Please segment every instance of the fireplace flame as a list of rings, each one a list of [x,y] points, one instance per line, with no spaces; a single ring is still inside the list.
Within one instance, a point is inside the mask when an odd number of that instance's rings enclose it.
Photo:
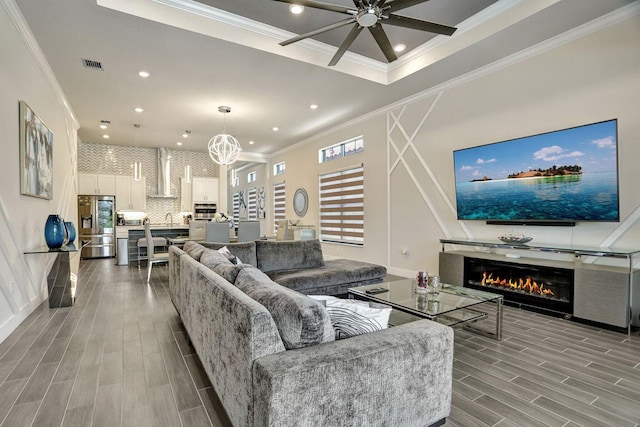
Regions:
[[[533,294],[542,295],[555,296],[551,289],[544,288],[544,283],[538,283],[528,276],[526,279],[520,278],[515,280],[509,279],[502,279],[498,276],[494,278],[492,273],[488,274],[484,271],[481,283],[482,286],[491,286],[506,287],[515,290],[526,292]]]

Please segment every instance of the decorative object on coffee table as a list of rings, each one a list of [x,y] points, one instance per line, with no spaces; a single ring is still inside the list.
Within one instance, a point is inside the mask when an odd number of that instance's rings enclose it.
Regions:
[[[415,290],[419,293],[426,293],[427,291],[427,284],[429,276],[428,277],[428,272],[424,271],[419,271],[416,276],[417,281]]]

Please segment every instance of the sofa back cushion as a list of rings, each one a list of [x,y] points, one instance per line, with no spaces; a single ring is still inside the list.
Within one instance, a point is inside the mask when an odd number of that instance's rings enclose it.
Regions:
[[[210,249],[205,249],[199,261],[205,266],[209,268],[232,284],[235,283],[239,271],[245,268],[254,268],[247,264],[241,264],[237,265],[228,260],[227,257],[216,250]]]
[[[294,270],[306,268],[315,268],[324,266],[324,261],[320,242],[317,240],[285,241],[272,241],[260,240],[256,241],[257,267],[264,272],[283,270]]]
[[[226,246],[233,255],[237,257],[241,260],[243,264],[249,264],[257,268],[256,247],[256,243],[253,241],[250,242],[238,243],[203,243],[204,247],[217,250],[225,246]]]
[[[243,292],[266,308],[272,316],[284,345],[287,350],[300,348],[326,342],[334,341],[335,337],[330,318],[327,311],[320,302],[278,284],[269,279],[263,272],[254,268],[244,268],[238,273],[235,285]]]
[[[186,241],[183,247],[183,251],[193,258],[197,261],[200,261],[201,256],[206,248],[200,244],[194,241]]]

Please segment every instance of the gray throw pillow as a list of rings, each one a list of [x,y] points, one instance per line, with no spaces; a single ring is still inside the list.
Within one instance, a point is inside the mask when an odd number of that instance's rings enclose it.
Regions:
[[[205,266],[215,271],[215,267],[221,264],[224,265],[228,265],[233,266],[233,264],[223,255],[218,252],[219,251],[209,249],[205,249],[202,254],[200,258],[200,262]]]
[[[254,268],[251,266],[246,264],[230,265],[220,263],[213,268],[213,271],[219,275],[232,284],[235,284],[237,276],[242,269],[247,268]]]
[[[335,336],[329,315],[321,303],[295,291],[284,287],[272,281],[266,275],[256,268],[244,268],[238,274],[235,284],[239,289],[266,308],[270,313],[277,327],[286,349],[295,349],[335,340]]]
[[[197,261],[199,261],[202,255],[206,248],[194,241],[186,241],[183,247],[183,251],[185,252]]]

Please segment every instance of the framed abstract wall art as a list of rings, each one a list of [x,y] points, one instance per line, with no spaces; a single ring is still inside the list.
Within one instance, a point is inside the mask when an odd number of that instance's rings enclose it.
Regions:
[[[20,130],[19,134],[20,144],[20,178],[21,194],[47,199],[53,199],[53,134],[49,129],[24,101],[19,102],[19,112]]]

